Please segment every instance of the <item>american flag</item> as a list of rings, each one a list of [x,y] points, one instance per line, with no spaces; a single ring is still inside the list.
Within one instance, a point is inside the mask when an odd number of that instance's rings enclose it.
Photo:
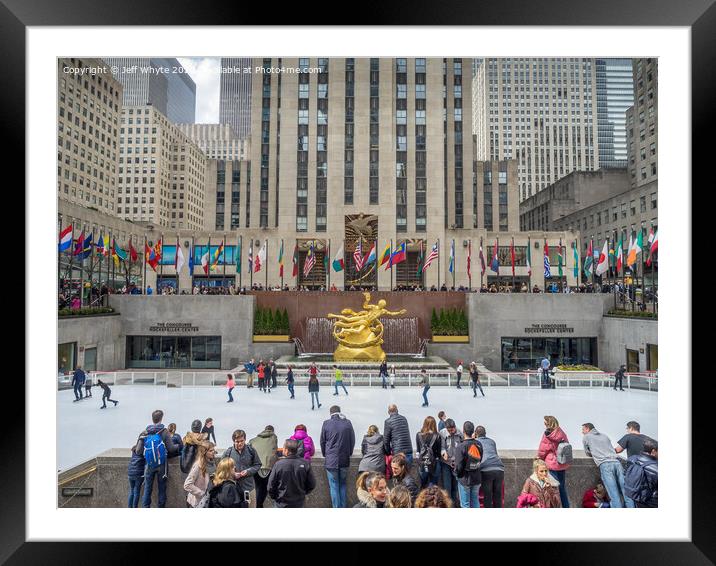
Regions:
[[[315,264],[315,259],[314,246],[312,241],[306,259],[304,263],[304,267],[303,274],[306,278]]]
[[[364,264],[364,259],[362,253],[362,238],[359,238],[358,242],[355,249],[353,256],[357,272],[361,270]]]
[[[436,242],[432,248],[431,252],[430,253],[426,259],[423,267],[423,271],[425,271],[436,258],[438,258],[439,254],[438,247],[438,243]]]

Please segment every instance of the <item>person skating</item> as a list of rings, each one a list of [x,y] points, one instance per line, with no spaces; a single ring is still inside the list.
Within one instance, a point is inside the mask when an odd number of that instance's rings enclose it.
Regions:
[[[328,478],[331,500],[333,508],[345,508],[347,504],[346,491],[346,480],[351,457],[355,444],[355,433],[351,421],[341,414],[340,407],[335,405],[330,408],[330,418],[323,422],[320,437],[321,452],[325,459],[324,467]]]
[[[72,384],[74,390],[75,398],[75,402],[83,399],[82,387],[86,380],[86,376],[81,366],[78,365],[73,375]]]
[[[318,395],[320,387],[320,385],[317,377],[314,373],[309,377],[308,386],[308,390],[311,396],[312,405],[311,410],[315,410],[315,405],[316,403],[319,409],[321,406]]]
[[[248,363],[244,364],[244,368],[247,374],[247,388],[253,388],[254,371],[256,371],[256,367],[254,357]]]
[[[271,370],[271,388],[276,388],[277,386],[278,371],[277,366],[274,360],[271,360],[270,366]]]
[[[424,402],[420,407],[425,407],[429,406],[427,394],[431,386],[430,385],[429,377],[424,367],[421,371],[421,380],[418,385],[423,385],[423,390],[422,394]]]
[[[85,384],[84,383],[85,391],[85,398],[90,397],[92,397],[91,391],[92,385],[92,374],[88,373],[86,377]]]
[[[292,365],[288,365],[287,376],[285,382],[287,383],[288,389],[290,393],[290,399],[295,399],[294,385],[295,381],[294,376]]]
[[[392,364],[390,368],[389,379],[390,384],[390,388],[393,389],[395,388],[396,368],[394,364]]]
[[[98,379],[97,383],[103,390],[103,395],[102,400],[103,404],[100,408],[102,409],[106,408],[106,401],[110,401],[114,403],[114,407],[118,404],[118,400],[113,400],[110,398],[111,390],[109,386],[105,383]]]
[[[476,395],[478,387],[483,397],[485,396],[484,392],[481,386],[479,378],[479,373],[475,362],[471,362],[469,370],[470,374],[471,381],[473,393],[473,397],[476,398],[477,394]]]
[[[273,467],[268,478],[268,493],[274,501],[274,506],[281,508],[303,508],[305,501],[306,495],[315,489],[316,482],[309,462],[297,455],[299,440],[289,439],[284,442],[283,452],[284,456],[277,461]]]
[[[382,381],[382,387],[383,389],[387,389],[388,385],[387,384],[388,370],[387,363],[384,359],[380,364],[379,373],[380,374]]]
[[[258,381],[258,386],[260,390],[266,393],[266,367],[263,361],[264,360],[260,360],[257,367]]]
[[[622,364],[614,375],[615,379],[613,390],[617,390],[617,384],[620,391],[624,391],[623,386],[623,380],[626,370],[626,365]]]
[[[227,380],[225,385],[227,389],[229,400],[228,398],[227,402],[234,402],[233,395],[232,397],[232,392],[236,385],[235,380],[233,374],[229,373],[228,375],[227,373]]]
[[[456,386],[457,389],[461,389],[460,381],[462,376],[463,370],[462,360],[458,360],[458,364],[456,370],[457,383]]]
[[[335,391],[334,396],[339,396],[338,389],[339,386],[343,388],[344,392],[348,395],[348,392],[343,382],[343,374],[341,369],[334,365],[334,383]]]

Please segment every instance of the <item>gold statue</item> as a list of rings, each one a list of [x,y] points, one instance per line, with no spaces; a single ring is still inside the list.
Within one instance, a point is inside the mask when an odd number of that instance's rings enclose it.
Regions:
[[[382,299],[376,304],[370,304],[370,292],[364,292],[363,310],[357,312],[350,309],[343,309],[340,315],[328,313],[328,319],[336,319],[333,328],[333,336],[339,344],[334,353],[334,361],[385,361],[386,355],[382,348],[384,328],[378,317],[385,315],[392,316],[405,314],[407,310],[391,311],[386,309],[386,301]]]

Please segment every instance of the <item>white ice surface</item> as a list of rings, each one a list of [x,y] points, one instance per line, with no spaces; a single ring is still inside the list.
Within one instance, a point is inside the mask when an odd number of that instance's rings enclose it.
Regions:
[[[444,410],[460,427],[466,419],[485,426],[489,437],[495,440],[499,449],[536,449],[543,430],[543,415],[555,415],[575,448],[581,449],[581,423],[591,422],[615,443],[625,432],[625,422],[634,420],[640,423],[642,432],[657,439],[657,393],[642,391],[616,392],[609,388],[581,388],[548,390],[520,388],[484,388],[486,396],[473,399],[471,388],[433,387],[429,392],[430,408],[422,408],[422,387],[416,386],[384,390],[379,387],[348,387],[349,395],[333,396],[334,389],[322,385],[319,395],[322,405],[321,410],[311,411],[310,396],[305,386],[296,387],[296,400],[290,400],[286,386],[280,386],[268,395],[255,388],[246,390],[243,386],[233,391],[235,403],[228,403],[225,387],[168,388],[148,385],[112,386],[112,398],[119,401],[118,407],[109,402],[107,409],[101,410],[101,389],[93,386],[93,397],[75,403],[73,390],[58,391],[58,470],[64,470],[81,463],[110,448],[128,448],[133,445],[138,435],[151,421],[151,412],[156,409],[164,410],[164,424],[176,423],[178,432],[184,437],[193,419],[213,418],[219,447],[229,447],[233,430],[241,427],[251,439],[268,424],[273,424],[280,442],[291,435],[296,424],[304,423],[317,446],[322,422],[329,417],[329,407],[336,403],[352,422],[356,433],[356,451],[360,453],[360,442],[369,425],[376,424],[383,433],[388,404],[396,402],[400,413],[408,418],[412,439],[426,416]]]

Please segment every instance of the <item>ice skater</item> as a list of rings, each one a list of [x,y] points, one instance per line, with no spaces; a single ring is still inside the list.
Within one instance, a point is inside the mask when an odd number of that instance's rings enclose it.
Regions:
[[[278,371],[277,366],[274,360],[271,360],[270,366],[271,370],[271,388],[276,388],[277,386]]]
[[[235,387],[236,383],[233,374],[229,373],[228,375],[227,373],[227,381],[225,385],[228,391],[228,397],[229,397],[227,401],[229,403],[234,402],[232,392]]]
[[[247,388],[253,388],[253,375],[256,370],[255,362],[253,357],[248,363],[244,364],[244,368],[247,374]]]
[[[463,370],[462,360],[458,360],[458,364],[456,369],[457,381],[456,387],[457,389],[461,389],[460,381],[462,376]]]
[[[343,382],[343,377],[342,370],[335,365],[334,366],[334,381],[335,391],[334,396],[339,396],[338,389],[339,386],[343,388],[344,392],[348,395],[348,392]]]
[[[472,361],[469,367],[470,376],[472,385],[473,395],[474,399],[476,397],[477,389],[479,389],[483,397],[485,396],[484,392],[481,386],[479,378],[479,373],[477,369],[476,362]]]
[[[393,389],[395,388],[396,369],[394,364],[392,364],[390,368],[390,378],[389,380],[390,384],[390,388]]]
[[[102,399],[103,405],[99,408],[103,409],[106,408],[106,401],[110,401],[114,403],[114,407],[118,404],[118,400],[113,400],[110,398],[111,390],[109,386],[105,383],[98,379],[96,384],[103,389],[103,395]]]
[[[266,393],[266,381],[265,376],[266,370],[266,366],[261,359],[257,368],[258,378],[258,386],[260,390]]]
[[[91,373],[88,373],[86,378],[85,385],[85,398],[88,397],[92,397],[91,391],[92,383],[92,378]]]
[[[383,390],[388,388],[387,383],[388,371],[387,362],[384,360],[380,363],[379,374],[382,379],[382,386]]]
[[[291,393],[290,399],[295,399],[294,386],[294,376],[292,366],[288,364],[288,369],[287,376],[285,382],[287,383],[289,392]]]
[[[428,397],[427,399],[427,394],[430,388],[429,377],[424,367],[421,371],[421,380],[418,384],[423,385],[423,390],[422,395],[425,402],[420,406],[425,407],[429,406]]]
[[[75,396],[74,402],[78,401],[83,399],[82,392],[82,386],[85,382],[86,376],[81,366],[78,365],[73,375],[72,384]]]
[[[321,406],[319,399],[318,394],[320,387],[318,379],[316,373],[311,373],[308,383],[308,390],[311,396],[312,406],[312,410],[316,409],[315,408],[315,404],[317,404],[319,409]]]
[[[617,383],[620,391],[624,391],[623,386],[623,381],[624,375],[626,371],[626,365],[622,363],[617,371],[614,376],[615,380],[613,389],[616,391],[617,389]]]

